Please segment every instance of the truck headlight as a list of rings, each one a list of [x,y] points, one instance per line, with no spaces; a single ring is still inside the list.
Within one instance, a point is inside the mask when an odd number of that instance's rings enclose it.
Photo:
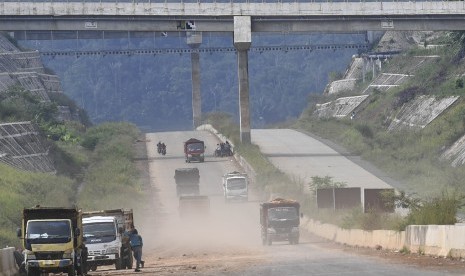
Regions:
[[[270,234],[275,234],[276,232],[276,230],[272,228],[267,228],[267,233]]]
[[[66,259],[74,259],[74,253],[72,249],[68,249],[64,251],[63,254],[63,258]]]
[[[299,227],[292,227],[291,232],[294,233],[298,233],[299,231]]]
[[[110,247],[106,249],[106,253],[109,254],[118,254],[119,252],[119,247]]]
[[[28,260],[34,260],[36,259],[36,255],[33,255],[35,254],[31,252],[33,251],[27,251],[24,257]]]

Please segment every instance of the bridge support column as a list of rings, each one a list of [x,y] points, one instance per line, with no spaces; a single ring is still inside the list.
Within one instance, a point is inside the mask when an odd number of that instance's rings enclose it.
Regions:
[[[251,127],[250,120],[249,97],[248,63],[248,51],[251,45],[251,16],[234,16],[234,46],[237,51],[238,73],[239,88],[240,120],[240,138],[242,143],[251,144]]]
[[[192,101],[193,121],[193,125],[194,129],[201,124],[202,111],[201,110],[201,100],[200,77],[200,56],[198,51],[192,51],[191,54],[191,66],[192,74],[191,72],[192,80]],[[202,41],[202,32],[187,32],[187,45],[193,49],[198,49]]]

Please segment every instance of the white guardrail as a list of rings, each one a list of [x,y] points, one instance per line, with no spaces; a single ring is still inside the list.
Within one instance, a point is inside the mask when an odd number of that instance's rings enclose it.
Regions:
[[[14,276],[19,275],[19,272],[15,261],[13,252],[15,251],[15,247],[6,247],[8,248],[0,249],[0,276]]]
[[[331,224],[325,224],[306,217],[301,221],[301,227],[306,230],[319,236],[340,244],[345,244],[351,246],[378,248],[393,250],[399,250],[407,249],[413,252],[420,252],[429,255],[445,257],[461,258],[465,258],[465,224],[447,225],[413,225],[407,226],[406,231],[380,230],[367,231],[359,229],[343,229]],[[251,165],[239,155],[235,154],[236,160],[241,164],[248,174],[255,178],[256,174]],[[224,143],[227,138],[210,125],[202,125],[196,129],[209,131],[215,135]]]

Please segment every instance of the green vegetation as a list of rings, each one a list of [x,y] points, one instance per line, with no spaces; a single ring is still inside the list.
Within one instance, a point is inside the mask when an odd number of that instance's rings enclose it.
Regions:
[[[134,142],[140,134],[138,130],[134,125],[127,123],[108,123],[90,128],[83,132],[75,132],[76,140],[60,140],[53,144],[52,151],[59,175],[53,175],[41,173],[31,173],[17,170],[0,163],[0,205],[2,209],[0,216],[0,245],[14,245],[19,243],[15,235],[15,229],[19,227],[21,211],[23,208],[37,205],[50,206],[68,206],[75,204],[84,210],[95,210],[113,208],[132,208],[138,211],[147,198],[142,192],[142,186],[138,170],[133,162],[135,156],[134,149]],[[80,146],[90,140],[94,141],[90,150]],[[67,123],[68,127],[74,123]],[[67,174],[60,174],[61,170]],[[81,144],[75,141],[80,140]]]
[[[142,192],[142,187],[139,177],[139,172],[135,166],[133,160],[135,156],[133,146],[134,142],[140,134],[138,130],[135,126],[128,123],[107,123],[90,129],[83,137],[83,145],[88,145],[85,141],[94,141],[91,144],[93,149],[89,157],[89,165],[84,178],[82,189],[78,197],[79,206],[86,210],[116,208],[131,208],[138,209],[146,198]]]
[[[0,204],[1,208],[0,217],[0,245],[17,245],[19,242],[15,234],[21,219],[21,210],[25,207],[32,207],[38,204],[41,205],[47,204],[47,206],[68,206],[72,204],[73,200],[73,196],[77,187],[76,183],[70,178],[40,173],[32,173],[20,171],[0,163]]]
[[[139,130],[134,125],[127,123],[108,123],[91,127],[85,112],[78,109],[75,104],[64,95],[55,95],[51,97],[51,102],[44,102],[28,91],[19,86],[14,86],[0,94],[0,122],[32,121],[38,125],[49,148],[49,153],[57,170],[56,175],[51,174],[26,172],[9,167],[0,163],[0,204],[1,208],[0,217],[0,245],[18,245],[19,241],[15,236],[15,231],[21,220],[21,210],[35,205],[50,206],[70,206],[74,204],[85,210],[91,210],[113,208],[133,208],[137,211],[145,201],[146,195],[142,193],[142,183],[139,177],[140,173],[133,161],[135,157],[134,143],[140,134]],[[72,121],[66,122],[56,121],[58,105],[68,105],[73,114],[79,114],[81,122]]]
[[[422,95],[431,95],[439,98],[449,96],[465,96],[465,91],[461,75],[465,67],[461,61],[464,57],[464,43],[453,43],[458,39],[463,42],[463,35],[457,37],[451,36],[441,38],[441,44],[452,45],[432,50],[428,49],[416,49],[389,61],[383,68],[388,72],[413,73],[408,71],[412,64],[411,58],[416,55],[439,55],[433,62],[428,62],[414,72],[414,76],[401,86],[384,92],[374,90],[367,100],[358,109],[356,119],[319,119],[312,115],[316,104],[329,101],[335,97],[309,97],[309,107],[292,127],[309,132],[333,141],[374,164],[402,185],[398,189],[402,191],[400,195],[391,195],[391,201],[398,206],[409,207],[412,212],[406,217],[377,213],[373,211],[363,213],[361,209],[341,211],[316,210],[314,199],[310,196],[304,199],[304,212],[319,220],[349,228],[403,230],[408,224],[454,224],[457,213],[464,205],[465,186],[463,182],[465,172],[462,167],[452,167],[449,161],[442,160],[440,156],[443,151],[465,134],[465,100],[460,98],[425,128],[412,131],[402,131],[388,132],[387,127],[403,105]],[[330,177],[314,176],[311,183],[302,183],[298,180],[290,179],[276,169],[252,146],[245,146],[238,144],[238,129],[232,120],[224,120],[225,116],[214,115],[207,119],[222,133],[229,135],[231,129],[235,129],[233,142],[238,145],[239,151],[257,170],[260,179],[266,179],[261,185],[265,191],[271,191],[302,200],[302,187],[309,184],[311,188],[335,186]],[[367,83],[357,85],[357,89],[362,90]],[[276,185],[273,180],[282,183]],[[282,178],[275,176],[282,174]],[[446,192],[453,190],[453,194]]]

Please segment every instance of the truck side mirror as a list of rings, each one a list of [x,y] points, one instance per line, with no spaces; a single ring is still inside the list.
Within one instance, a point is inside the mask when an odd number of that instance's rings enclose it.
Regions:
[[[118,230],[119,235],[120,234],[124,233],[124,231],[123,227],[119,227]]]
[[[75,232],[76,237],[81,235],[81,232],[79,228],[77,228],[76,227]]]
[[[22,232],[21,228],[17,228],[16,233],[18,238],[21,238],[22,234]]]

